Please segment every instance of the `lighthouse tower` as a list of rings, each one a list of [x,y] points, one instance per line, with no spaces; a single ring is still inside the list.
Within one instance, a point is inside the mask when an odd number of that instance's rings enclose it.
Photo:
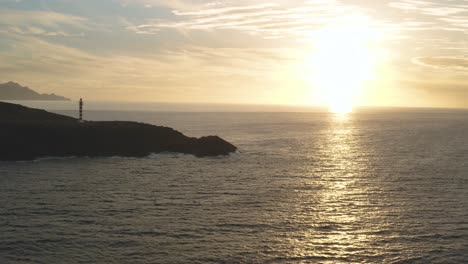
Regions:
[[[83,122],[83,102],[82,98],[80,98],[79,105],[79,122]]]

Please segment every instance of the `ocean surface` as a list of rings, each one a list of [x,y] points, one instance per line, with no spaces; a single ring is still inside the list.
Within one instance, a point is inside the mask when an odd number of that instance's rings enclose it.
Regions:
[[[433,109],[368,109],[344,116],[322,112],[268,112],[258,113],[244,112],[218,113],[210,112],[110,111],[91,110],[84,113],[89,120],[132,120],[173,127],[190,136],[218,135],[239,146],[239,153],[227,157],[203,158],[169,153],[153,155],[146,158],[47,158],[31,162],[0,162],[0,263],[300,263],[468,263],[468,111]],[[61,113],[76,115],[76,111],[55,110]]]

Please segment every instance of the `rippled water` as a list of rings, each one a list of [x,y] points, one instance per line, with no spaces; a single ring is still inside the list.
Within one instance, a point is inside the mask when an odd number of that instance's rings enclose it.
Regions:
[[[395,110],[362,112],[344,116],[315,113],[173,113],[92,112],[87,115],[93,119],[128,119],[172,126],[191,136],[218,134],[240,147],[240,154],[225,158],[199,158],[174,154],[154,155],[148,158],[46,159],[34,162],[0,163],[0,263],[383,263],[467,263],[468,257],[468,112],[440,110],[420,111]]]

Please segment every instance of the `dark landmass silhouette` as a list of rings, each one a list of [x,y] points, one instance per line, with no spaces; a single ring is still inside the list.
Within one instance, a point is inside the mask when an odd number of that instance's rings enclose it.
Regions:
[[[144,157],[153,153],[170,152],[189,154],[199,157],[228,155],[236,151],[237,147],[217,136],[211,136],[199,138],[188,137],[171,128],[134,122],[118,121],[106,121],[98,122],[92,121],[80,122],[74,118],[9,103],[0,102],[0,161],[15,161],[32,160],[43,157],[109,157],[113,156],[132,157]]]
[[[40,94],[31,89],[27,87],[21,86],[20,84],[13,82],[7,82],[9,83],[0,84],[0,100],[32,100],[55,101],[71,101],[68,98],[61,96],[53,94]]]

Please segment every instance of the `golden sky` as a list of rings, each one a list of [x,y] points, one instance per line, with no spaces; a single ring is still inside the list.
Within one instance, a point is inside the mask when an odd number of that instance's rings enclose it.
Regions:
[[[462,0],[314,0],[276,0],[269,1],[235,0],[79,0],[0,0],[0,82],[14,81],[31,87],[41,92],[51,92],[74,98],[84,97],[93,100],[118,101],[138,101],[325,105],[341,108],[351,105],[447,107],[468,107],[468,0]]]

